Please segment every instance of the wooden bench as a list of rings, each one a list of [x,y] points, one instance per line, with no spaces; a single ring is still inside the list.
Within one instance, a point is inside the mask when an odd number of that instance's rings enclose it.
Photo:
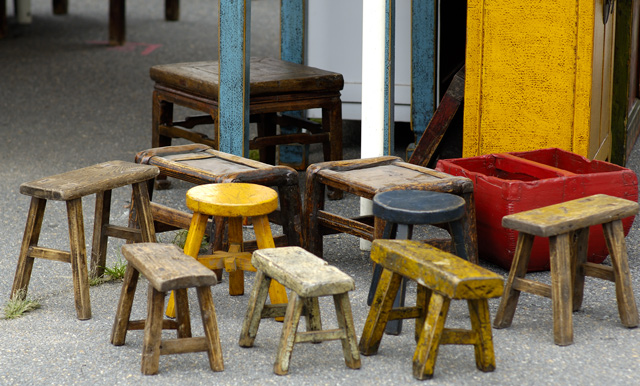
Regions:
[[[171,244],[140,243],[124,245],[121,250],[128,263],[111,336],[111,343],[117,346],[125,344],[127,330],[135,330],[144,329],[144,338],[141,369],[144,374],[150,375],[158,373],[160,355],[207,351],[210,366],[213,371],[222,371],[224,367],[215,310],[210,288],[217,283],[216,275],[191,257],[186,255],[176,246]],[[130,321],[131,310],[140,272],[149,282],[148,311],[146,320]],[[196,287],[204,330],[204,337],[192,337],[187,289]],[[167,291],[174,291],[177,305],[177,318],[173,320],[163,320],[164,299]],[[162,329],[177,329],[177,339],[161,340]]]
[[[95,213],[90,271],[92,275],[98,277],[103,274],[106,263],[106,253],[108,237],[123,238],[132,241],[156,242],[146,182],[152,181],[159,172],[156,167],[121,161],[110,161],[25,183],[20,186],[21,193],[32,197],[12,290],[12,298],[18,294],[25,296],[29,285],[34,259],[39,258],[70,263],[72,270],[77,317],[82,320],[91,318],[91,311],[86,254],[82,200],[84,196],[96,194]],[[70,252],[37,246],[39,239],[47,200],[66,201],[69,231]],[[112,189],[131,185],[133,190],[133,201],[132,214],[137,220],[139,229],[109,224]]]
[[[252,347],[256,336],[261,319],[277,316],[285,316],[284,323],[276,360],[273,371],[279,375],[287,374],[292,350],[295,343],[316,342],[341,339],[346,366],[355,369],[360,368],[360,359],[356,344],[356,339],[348,293],[356,288],[352,278],[319,258],[299,247],[283,247],[254,251],[251,262],[257,270],[255,281],[250,297],[248,309],[243,324],[239,342],[241,347]],[[322,330],[318,300],[319,296],[333,296],[338,322],[339,329]],[[291,295],[288,305],[265,305],[269,284],[273,278],[295,293]],[[306,309],[307,325],[307,332],[298,332],[298,324],[304,308]]]
[[[475,346],[476,365],[479,370],[487,372],[496,369],[488,304],[487,299],[500,296],[504,287],[502,277],[456,256],[421,242],[408,240],[380,240],[373,241],[371,253],[372,260],[384,267],[375,297],[367,318],[359,345],[360,352],[366,356],[376,354],[387,322],[391,320],[416,318],[415,336],[417,344],[413,359],[413,376],[421,381],[432,377],[440,344],[469,344]],[[451,299],[467,299],[472,329],[466,330],[444,328]],[[415,307],[406,307],[392,311],[392,306],[403,277],[417,282],[418,293]]]
[[[521,290],[552,299],[554,325],[554,342],[558,345],[568,345],[573,343],[572,311],[578,311],[582,305],[585,275],[615,282],[619,314],[623,325],[627,327],[636,327],[640,322],[632,288],[623,228],[621,219],[638,214],[638,203],[624,199],[601,194],[502,217],[503,227],[519,231],[515,255],[505,287],[505,294],[502,299],[494,321],[494,328],[505,328],[511,325]],[[524,278],[527,268],[535,235],[549,238],[551,273],[551,286]],[[606,241],[610,254],[612,267],[587,262],[587,252],[589,233],[589,227],[602,224]]]

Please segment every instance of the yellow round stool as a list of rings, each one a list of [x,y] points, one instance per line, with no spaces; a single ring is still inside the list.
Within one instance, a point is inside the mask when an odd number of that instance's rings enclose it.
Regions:
[[[242,217],[251,217],[257,242],[258,249],[274,248],[275,245],[267,215],[277,209],[278,203],[278,197],[275,190],[261,185],[244,183],[221,183],[200,185],[189,189],[186,195],[186,206],[193,211],[193,215],[184,247],[184,253],[195,258],[210,269],[225,269],[229,274],[229,295],[244,295],[244,271],[257,271],[251,264],[251,253],[242,251],[243,242]],[[211,255],[198,255],[209,217],[216,216],[228,218],[228,231],[229,251],[216,251]],[[269,292],[272,304],[288,303],[285,287],[277,282],[272,282]],[[175,307],[172,293],[167,307],[166,316],[175,317]]]

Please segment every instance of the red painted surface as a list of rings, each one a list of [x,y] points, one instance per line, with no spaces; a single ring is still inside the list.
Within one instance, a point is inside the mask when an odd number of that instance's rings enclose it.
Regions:
[[[510,267],[516,246],[517,232],[502,227],[501,222],[503,216],[600,193],[627,199],[638,202],[638,187],[637,178],[634,172],[626,168],[602,161],[591,161],[579,155],[558,149],[552,148],[527,152],[516,152],[505,154],[494,154],[468,158],[439,160],[436,169],[453,175],[468,177],[474,182],[478,236],[480,258],[494,263],[506,269]],[[608,254],[601,226],[595,226],[590,229],[588,256],[589,261],[598,263],[603,261]],[[534,244],[528,271],[540,271],[549,269],[549,254],[548,239],[536,237]],[[633,222],[633,217],[622,220],[626,236]]]

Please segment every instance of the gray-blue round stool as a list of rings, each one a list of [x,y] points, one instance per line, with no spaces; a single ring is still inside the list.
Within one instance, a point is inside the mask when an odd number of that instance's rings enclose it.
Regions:
[[[455,254],[468,261],[467,251],[464,242],[464,230],[461,220],[465,213],[465,201],[460,197],[452,194],[419,190],[393,190],[376,194],[373,199],[373,215],[386,222],[382,239],[411,239],[414,225],[440,225],[447,229],[451,235]],[[372,303],[382,270],[381,266],[376,264],[368,296],[368,305]],[[396,335],[400,334],[402,326],[402,319],[388,321],[385,331],[387,334]],[[404,303],[406,287],[406,281],[402,280],[402,285],[394,302],[394,308],[404,307]]]

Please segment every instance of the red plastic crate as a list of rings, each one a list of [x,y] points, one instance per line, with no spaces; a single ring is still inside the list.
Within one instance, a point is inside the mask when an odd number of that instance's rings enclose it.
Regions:
[[[535,151],[485,155],[476,157],[444,160],[438,162],[436,169],[454,175],[470,178],[474,183],[479,253],[481,258],[494,263],[506,269],[510,268],[514,254],[518,232],[502,227],[501,222],[503,216],[600,193],[627,199],[638,202],[638,186],[636,174],[629,169],[601,161],[591,161],[581,156],[560,149],[550,148]],[[588,260],[595,263],[600,263],[607,257],[608,253],[601,226],[595,226],[590,229]],[[536,237],[534,243],[528,271],[540,271],[549,269],[549,252],[548,239]],[[626,236],[633,222],[633,217],[622,220]]]

